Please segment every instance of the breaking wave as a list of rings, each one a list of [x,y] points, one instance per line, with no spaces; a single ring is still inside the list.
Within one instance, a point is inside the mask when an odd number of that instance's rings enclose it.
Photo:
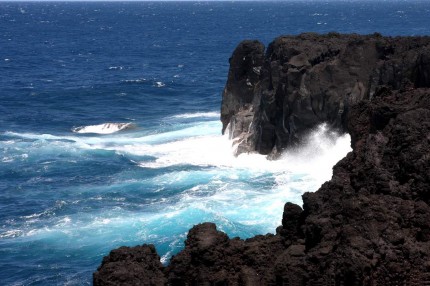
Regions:
[[[136,126],[132,123],[102,123],[104,124],[95,125],[83,126],[72,128],[73,133],[82,133],[107,134],[111,134],[120,131],[135,128]]]
[[[172,116],[172,118],[181,118],[185,119],[194,118],[218,118],[220,117],[220,113],[216,112],[198,112],[194,113],[188,113],[176,115]]]

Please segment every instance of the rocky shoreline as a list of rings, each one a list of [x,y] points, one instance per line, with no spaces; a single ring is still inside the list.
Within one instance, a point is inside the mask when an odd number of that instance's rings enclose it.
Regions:
[[[227,81],[223,94],[221,112],[221,118],[224,133],[228,126],[231,137],[238,143],[237,154],[256,151],[262,154],[269,154],[274,158],[289,146],[299,144],[304,135],[317,125],[323,122],[342,132],[348,132],[347,123],[347,113],[351,106],[365,99],[371,99],[380,87],[387,86],[396,90],[402,90],[430,86],[430,37],[383,37],[376,33],[372,35],[342,35],[335,33],[323,34],[307,33],[296,36],[283,36],[276,39],[265,49],[264,45],[258,41],[244,41],[238,45],[230,59],[230,67]]]
[[[321,186],[317,192],[303,194],[303,208],[290,203],[285,204],[282,222],[274,234],[261,235],[248,239],[230,238],[210,222],[195,226],[189,231],[184,250],[173,257],[167,267],[163,267],[153,246],[122,247],[111,252],[94,274],[94,285],[425,285],[430,284],[430,47],[430,38],[422,37],[386,38],[376,34],[371,36],[343,35],[333,33],[326,35],[305,34],[298,36],[280,37],[270,44],[265,54],[263,45],[256,41],[245,41],[240,44],[231,57],[228,81],[224,92],[221,118],[225,130],[230,123],[231,135],[239,144],[238,153],[255,151],[274,156],[292,144],[300,144],[301,134],[320,122],[327,122],[333,127],[350,133],[353,151],[334,166],[332,179]]]

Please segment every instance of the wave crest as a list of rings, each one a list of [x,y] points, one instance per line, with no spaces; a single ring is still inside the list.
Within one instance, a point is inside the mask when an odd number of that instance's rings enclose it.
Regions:
[[[104,124],[95,125],[83,126],[72,128],[73,133],[80,133],[84,134],[85,133],[106,134],[111,134],[120,131],[135,128],[135,124],[131,123],[102,123]]]
[[[218,118],[220,117],[220,113],[218,112],[197,112],[195,113],[190,113],[180,114],[172,116],[172,118],[186,119],[197,118]]]

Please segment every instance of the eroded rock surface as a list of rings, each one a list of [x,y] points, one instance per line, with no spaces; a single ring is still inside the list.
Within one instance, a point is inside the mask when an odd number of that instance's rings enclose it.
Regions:
[[[129,247],[121,247],[110,252],[109,256],[104,257],[101,265],[93,276],[93,285],[144,285],[159,286],[167,284],[167,280],[163,272],[164,268],[160,261],[160,259],[153,245],[141,245],[143,246]]]
[[[358,35],[342,35],[335,33],[321,35],[308,33],[297,36],[285,36],[275,39],[265,51],[263,44],[257,41],[245,41],[239,44],[230,59],[230,68],[227,83],[224,90],[221,112],[221,120],[223,124],[223,133],[229,125],[230,136],[238,143],[237,154],[256,151],[262,154],[270,154],[275,157],[284,149],[292,144],[299,144],[303,135],[318,124],[324,122],[343,132],[347,131],[347,116],[350,106],[364,99],[371,99],[378,88],[385,85],[397,90],[406,88],[430,87],[430,37],[383,37],[378,34],[366,36]]]

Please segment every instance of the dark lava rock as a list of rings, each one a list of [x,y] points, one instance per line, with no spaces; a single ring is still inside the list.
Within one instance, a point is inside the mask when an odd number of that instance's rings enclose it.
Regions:
[[[156,286],[165,285],[167,281],[162,271],[163,269],[160,259],[153,245],[141,245],[143,246],[129,247],[121,247],[111,251],[109,255],[104,258],[101,265],[93,275],[93,285],[137,285]]]
[[[324,184],[314,193],[304,193],[303,198],[303,209],[291,203],[285,204],[282,225],[276,229],[276,235],[260,235],[250,239],[229,238],[212,223],[204,223],[193,227],[188,234],[184,249],[173,258],[167,267],[162,267],[153,247],[143,246],[114,250],[106,257],[94,276],[94,285],[328,285],[393,285],[430,285],[430,89],[417,87],[426,86],[429,79],[428,57],[421,55],[416,57],[411,55],[420,50],[427,38],[399,38],[398,41],[372,36],[369,41],[374,44],[378,38],[384,43],[378,50],[386,68],[381,69],[380,82],[370,94],[354,102],[348,101],[348,112],[342,113],[341,125],[350,133],[353,151],[334,166],[332,179]],[[331,57],[332,53],[313,61],[296,54],[288,61],[295,66],[316,66]],[[403,49],[405,53],[400,63],[387,65],[388,58]],[[347,53],[365,44],[359,41],[341,53]],[[260,52],[246,51],[256,62]],[[354,38],[360,39],[365,36],[341,36],[347,42]],[[367,62],[353,53],[354,62]],[[278,49],[284,53],[294,54],[293,50]],[[308,42],[308,49],[319,47]],[[358,95],[359,87],[350,93]],[[304,39],[320,37],[304,35]],[[354,74],[361,74],[362,70],[354,70]],[[329,89],[338,90],[333,84]],[[333,40],[326,35],[328,43]],[[259,45],[250,41],[250,46]],[[394,47],[385,45],[390,42]],[[408,66],[413,70],[405,71]]]
[[[224,90],[221,111],[221,118],[224,133],[228,125],[228,132],[238,145],[237,154],[256,151],[262,154],[270,154],[274,157],[291,144],[299,144],[301,139],[311,129],[323,122],[343,132],[347,131],[347,116],[350,106],[364,99],[371,99],[380,87],[387,86],[393,89],[403,89],[425,87],[430,87],[430,37],[383,37],[378,34],[365,36],[361,35],[342,35],[335,33],[324,35],[309,33],[296,36],[283,36],[274,40],[265,51],[263,44],[257,41],[245,41],[239,44],[230,59],[230,68],[227,83]]]
[[[242,240],[238,238],[229,239],[226,234],[217,230],[215,224],[211,223],[203,223],[192,228],[189,233],[185,245],[185,249],[176,256],[172,258],[170,264],[166,269],[169,280],[173,285],[236,285],[239,283],[245,285],[266,285],[271,281],[270,278],[274,275],[271,263],[273,262],[273,254],[283,250],[283,245],[280,238],[273,235],[258,236],[248,240]]]

